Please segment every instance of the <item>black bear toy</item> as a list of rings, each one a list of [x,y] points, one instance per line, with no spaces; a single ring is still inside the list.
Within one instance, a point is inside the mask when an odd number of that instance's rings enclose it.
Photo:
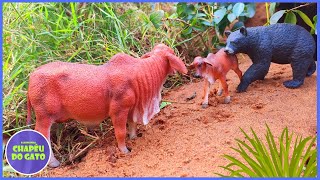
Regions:
[[[305,76],[310,76],[316,71],[316,65],[313,57],[316,51],[315,41],[309,32],[300,26],[286,23],[273,24],[275,25],[254,27],[248,28],[242,27],[238,30],[234,32],[228,32],[224,33],[228,36],[225,52],[229,54],[245,53],[250,57],[253,63],[244,74],[240,83],[237,88],[237,92],[244,92],[252,81],[263,80],[268,72],[271,62],[282,64],[291,64],[293,75],[293,80],[288,80],[283,83],[286,88],[297,88],[304,83]]]

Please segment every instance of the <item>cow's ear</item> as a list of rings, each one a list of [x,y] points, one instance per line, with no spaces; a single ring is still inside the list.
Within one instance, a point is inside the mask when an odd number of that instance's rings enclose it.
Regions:
[[[169,63],[171,67],[172,68],[183,74],[187,74],[188,71],[184,63],[181,59],[174,55],[170,53],[167,53],[167,58],[169,61]]]
[[[240,33],[244,35],[245,36],[247,36],[247,31],[246,27],[242,26],[240,29]]]
[[[231,33],[232,32],[228,30],[226,31],[225,32],[225,36],[228,37]]]

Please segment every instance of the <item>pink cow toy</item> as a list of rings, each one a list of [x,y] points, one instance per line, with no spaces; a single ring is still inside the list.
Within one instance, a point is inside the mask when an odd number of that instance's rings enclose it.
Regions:
[[[97,125],[110,116],[112,121],[118,146],[121,152],[126,153],[130,152],[125,145],[126,131],[126,122],[128,124],[129,137],[132,139],[136,137],[136,124],[139,123],[147,124],[152,117],[160,111],[159,106],[161,99],[161,90],[167,76],[177,71],[186,75],[187,70],[182,60],[177,57],[172,49],[163,44],[159,44],[154,47],[152,51],[144,55],[141,59],[132,57],[126,54],[122,53],[117,54],[111,58],[109,62],[100,66],[62,62],[54,62],[38,67],[30,76],[29,82],[27,107],[28,109],[27,122],[30,123],[31,119],[31,111],[33,107],[36,118],[36,124],[35,129],[41,133],[50,141],[50,128],[53,123],[57,122],[59,123],[74,119],[88,126],[93,126]],[[50,167],[57,167],[61,163],[52,155],[49,164]]]

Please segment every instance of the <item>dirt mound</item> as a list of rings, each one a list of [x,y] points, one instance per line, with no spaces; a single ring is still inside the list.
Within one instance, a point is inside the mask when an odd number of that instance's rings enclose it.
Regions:
[[[128,146],[132,148],[132,152],[127,155],[122,155],[116,147],[116,142],[113,133],[106,136],[78,163],[54,169],[46,169],[44,176],[104,177],[111,176],[121,177],[134,176],[175,176],[179,177],[202,176],[217,176],[213,173],[227,173],[217,166],[226,165],[228,161],[223,158],[224,153],[236,155],[229,147],[236,145],[234,138],[244,139],[239,127],[247,131],[252,127],[262,138],[266,130],[265,123],[268,124],[275,136],[279,135],[284,127],[288,127],[290,131],[303,136],[314,136],[316,132],[316,75],[306,78],[303,86],[297,89],[286,89],[281,82],[292,78],[291,65],[282,65],[272,64],[269,72],[265,80],[253,82],[245,93],[235,93],[239,80],[234,72],[229,72],[227,77],[232,100],[231,104],[223,104],[224,97],[216,97],[213,92],[210,97],[210,106],[206,109],[202,109],[200,104],[201,100],[203,81],[191,83],[170,91],[162,98],[173,103],[166,107],[146,126],[139,125],[139,137],[135,140],[127,140]],[[244,72],[250,66],[251,62],[246,56],[239,55],[240,69]],[[194,99],[186,101],[195,91],[197,95]],[[216,89],[218,84],[214,84]]]

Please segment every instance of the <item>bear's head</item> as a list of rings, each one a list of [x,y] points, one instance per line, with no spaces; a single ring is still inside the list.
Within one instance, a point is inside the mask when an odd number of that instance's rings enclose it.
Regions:
[[[224,51],[228,54],[233,55],[241,52],[245,52],[246,48],[247,49],[249,38],[248,36],[246,27],[241,27],[240,29],[231,33],[230,31],[226,31],[225,34],[228,37],[226,42],[226,46]]]

